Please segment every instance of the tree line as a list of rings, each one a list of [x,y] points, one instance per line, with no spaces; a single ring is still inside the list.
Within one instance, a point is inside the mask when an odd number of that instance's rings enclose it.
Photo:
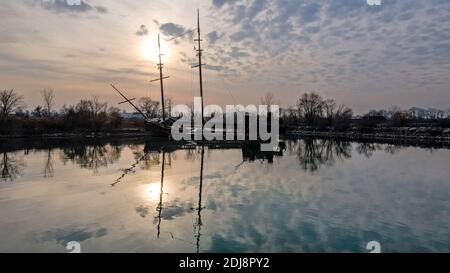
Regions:
[[[281,110],[281,120],[285,127],[309,129],[323,131],[327,131],[331,130],[338,131],[354,130],[362,132],[371,132],[377,129],[391,129],[403,127],[410,127],[414,128],[419,127],[433,128],[437,129],[442,128],[450,128],[450,118],[427,118],[427,119],[415,117],[411,115],[397,106],[390,106],[387,111],[379,110],[371,110],[366,113],[356,117],[354,115],[352,109],[342,104],[338,104],[332,99],[323,98],[317,93],[312,92],[310,93],[304,93],[297,101],[295,106],[290,107]],[[262,100],[265,105],[268,102],[274,102],[274,96],[268,93]]]
[[[297,101],[295,107],[290,107],[281,111],[281,118],[285,126],[294,127],[304,126],[324,129],[345,130],[350,126],[353,115],[352,109],[342,104],[338,104],[332,99],[327,99],[323,98],[318,94],[314,92],[309,93],[304,93]],[[266,95],[262,101],[266,104],[267,98],[271,95]]]
[[[13,90],[6,90],[0,91],[0,134],[37,134],[59,132],[76,131],[83,132],[87,131],[92,132],[98,132],[117,128],[121,125],[122,121],[120,114],[120,109],[112,106],[108,106],[107,102],[102,102],[99,98],[95,96],[90,99],[83,99],[74,105],[65,105],[57,112],[54,105],[55,95],[54,89],[45,89],[41,91],[42,101],[42,105],[38,105],[31,111],[27,110],[27,106],[24,102],[24,97]]]
[[[96,96],[89,99],[82,99],[77,103],[73,105],[64,105],[58,110],[56,110],[55,103],[55,91],[52,89],[44,89],[40,92],[42,100],[40,104],[30,111],[24,101],[24,97],[20,95],[13,89],[0,91],[0,134],[38,134],[47,133],[70,132],[79,133],[88,132],[93,133],[106,132],[125,127],[143,127],[140,120],[125,121],[122,117],[120,108],[109,105]],[[149,118],[157,118],[162,115],[159,102],[154,101],[147,97],[138,99],[137,107]],[[169,112],[173,101],[169,97],[166,101],[167,108],[165,112]]]
[[[123,119],[119,108],[109,105],[95,96],[89,99],[82,99],[76,104],[62,106],[58,112],[55,108],[55,92],[51,89],[45,89],[41,91],[42,103],[29,112],[24,102],[24,98],[12,89],[0,91],[0,134],[36,134],[60,132],[105,132],[121,128],[143,128],[142,120],[129,121]],[[302,94],[300,98],[296,101],[295,106],[280,109],[280,124],[285,128],[299,128],[328,131],[343,131],[353,128],[365,131],[371,131],[378,126],[397,127],[410,126],[439,126],[445,128],[450,128],[450,119],[435,121],[429,121],[424,125],[422,121],[413,118],[404,111],[400,111],[398,107],[391,107],[392,118],[388,120],[382,116],[378,111],[372,110],[358,118],[354,119],[352,109],[329,98],[325,98],[314,92]],[[144,113],[147,118],[160,118],[162,114],[160,103],[149,98],[145,97],[138,100],[137,107]],[[270,106],[276,104],[276,97],[271,93],[267,93],[261,100],[261,104]],[[172,101],[169,97],[164,104],[169,107],[163,110],[170,114]]]
[[[120,113],[120,109],[109,105],[95,96],[90,99],[83,99],[73,105],[63,105],[59,111],[55,111],[55,92],[51,89],[41,90],[42,104],[37,106],[31,111],[27,110],[23,97],[13,90],[6,90],[0,91],[0,134],[17,133],[36,133],[77,131],[100,132],[120,128],[124,121]],[[344,105],[338,105],[333,99],[325,99],[316,93],[304,93],[297,101],[296,106],[281,110],[281,118],[284,125],[289,126],[297,126],[304,125],[313,127],[330,128],[337,130],[344,130],[349,126],[354,112]],[[140,98],[136,106],[149,118],[161,118],[160,103],[149,98]],[[262,98],[261,103],[269,106],[275,104],[275,95],[268,93]],[[166,103],[169,112],[173,100],[167,99]]]

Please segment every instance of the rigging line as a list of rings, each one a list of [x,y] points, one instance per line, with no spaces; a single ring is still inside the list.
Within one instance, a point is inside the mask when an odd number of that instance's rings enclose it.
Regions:
[[[115,180],[115,182],[110,185],[113,187],[119,183],[124,179],[127,174],[135,172],[135,169],[140,162],[145,159],[148,155],[148,154],[144,152],[142,156],[135,161],[129,168],[123,169],[123,173],[122,174],[119,178]]]
[[[164,40],[168,42],[174,40],[183,36],[189,33],[191,33],[195,31],[195,29],[191,29],[189,30],[188,30],[181,34],[176,36],[169,39],[166,39]]]
[[[225,87],[232,98],[234,103],[236,104],[234,105],[237,105],[237,101],[236,100],[231,92],[231,91],[228,86],[223,77],[219,77],[222,81]]]
[[[239,105],[238,104],[230,89],[229,88],[228,84],[225,82],[224,77],[219,77],[222,81],[223,82],[225,87],[232,98],[235,105]],[[238,109],[236,110],[240,113],[244,112],[245,114],[245,110],[243,111]]]

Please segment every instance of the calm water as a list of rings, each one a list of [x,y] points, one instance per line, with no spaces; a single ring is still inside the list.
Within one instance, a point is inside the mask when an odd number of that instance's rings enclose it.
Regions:
[[[450,252],[450,150],[376,144],[310,140],[286,141],[281,153],[259,153],[255,147],[169,147],[139,140],[82,143],[78,141],[14,142],[0,144],[0,252],[69,252],[64,248],[69,241],[80,241],[83,252],[365,252],[368,241],[379,241],[383,252]]]

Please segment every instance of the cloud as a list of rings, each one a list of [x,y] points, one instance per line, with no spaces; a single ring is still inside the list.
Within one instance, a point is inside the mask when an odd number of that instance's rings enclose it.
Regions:
[[[175,200],[176,201],[174,201],[170,203],[164,208],[163,209],[161,213],[161,218],[165,220],[173,220],[178,217],[180,217],[191,212],[192,212],[192,208],[195,205],[191,203],[187,203],[183,204]],[[157,218],[155,216],[155,223]]]
[[[170,22],[168,23],[160,24],[159,27],[160,32],[170,40],[173,44],[178,45],[183,41],[192,41],[194,32],[193,29],[190,29],[179,24],[178,24]]]
[[[250,54],[241,50],[243,49],[236,47],[232,47],[232,49],[230,53],[230,55],[234,58],[238,59],[239,58],[248,57],[249,55]]]
[[[276,88],[282,103],[287,104],[295,100],[299,92],[321,89],[322,95],[335,98],[353,107],[356,112],[367,107],[379,107],[383,100],[400,105],[412,103],[419,98],[431,106],[441,107],[450,104],[448,73],[450,60],[450,0],[406,0],[402,1],[384,0],[382,6],[368,6],[365,0],[208,0],[210,7],[204,6],[202,25],[204,39],[205,61],[210,69],[222,74],[231,70],[241,78],[232,79],[238,89],[249,90],[242,99],[249,101],[251,96],[261,97],[260,90],[267,88]],[[186,42],[194,34],[182,35],[190,30],[191,24],[180,17],[179,21],[172,19],[173,15],[193,17],[192,11],[186,10],[181,0],[173,0],[173,10],[160,9],[162,0],[156,0],[154,13],[146,14],[139,0],[130,0],[125,2],[86,0],[79,6],[69,6],[59,1],[24,0],[20,1],[4,1],[0,8],[0,17],[5,19],[0,28],[4,38],[1,42],[0,67],[3,75],[25,75],[31,79],[40,73],[62,77],[75,70],[84,74],[87,70],[101,76],[131,78],[144,77],[140,67],[136,71],[129,70],[141,56],[137,54],[123,54],[107,61],[106,55],[122,52],[131,45],[123,41],[111,42],[110,30],[113,23],[117,34],[125,35],[130,32],[128,26],[120,23],[124,15],[132,14],[138,18],[150,18],[142,29],[137,25],[131,31],[137,35],[145,35],[154,28],[163,34],[165,39],[183,36],[171,41],[179,45],[171,50],[189,52],[188,56],[193,57],[192,42]],[[50,46],[58,46],[71,41],[73,30],[82,37],[92,36],[94,30],[99,38],[85,43],[78,48],[98,53],[97,59],[84,57],[82,67],[72,68],[69,58],[57,58]],[[84,21],[59,28],[55,26],[64,24],[65,16],[55,16],[46,20],[49,12],[77,16],[83,21],[107,11],[98,8],[97,3],[106,3],[111,21],[100,24]],[[179,55],[174,52],[171,62],[195,63],[186,56],[173,57]],[[78,51],[59,49],[58,56],[80,55]],[[22,1],[33,2],[36,9],[25,9],[21,7]],[[99,52],[98,48],[108,44],[108,54]],[[31,52],[39,52],[40,61],[30,57]],[[109,62],[102,66],[113,70],[96,69],[104,61]],[[11,56],[15,54],[19,59],[6,59],[5,54]],[[39,24],[39,29],[34,28],[34,24]],[[32,20],[16,18],[37,18]],[[112,60],[119,62],[111,65]]]
[[[320,3],[316,2],[311,2],[303,5],[300,9],[300,14],[299,12],[300,17],[300,21],[303,23],[307,23],[315,21],[319,18],[319,13],[321,9]]]
[[[369,7],[366,2],[367,1],[344,0],[339,0],[341,1],[327,1],[328,3],[327,13],[330,17],[347,18],[350,16],[360,14],[361,12]],[[386,5],[386,2],[382,4]]]
[[[212,0],[212,3],[214,7],[219,8],[220,8],[226,4],[231,3],[237,2],[237,0]]]
[[[107,235],[108,231],[106,228],[100,227],[96,224],[95,224],[84,227],[73,227],[66,229],[57,228],[40,233],[30,235],[34,241],[41,243],[56,241],[60,245],[66,246],[68,242],[73,241],[82,242],[86,241],[90,239],[99,238]]]
[[[101,14],[105,14],[108,13],[108,9],[106,7],[100,6],[96,6],[95,8],[97,12]]]
[[[148,72],[133,68],[103,68],[99,70],[111,74],[111,76],[116,76],[131,75],[139,77],[147,77],[150,75],[156,75],[156,74]]]
[[[172,23],[167,23],[160,25],[160,31],[165,35],[170,37],[174,37],[179,36],[186,32],[186,29],[182,26],[178,24]]]
[[[147,36],[149,33],[148,29],[145,25],[141,25],[139,29],[136,33],[137,36]]]
[[[220,38],[220,36],[217,31],[214,31],[207,34],[207,35],[209,43],[212,44],[216,43]]]
[[[58,13],[84,13],[92,11],[96,11],[98,13],[103,14],[108,13],[108,8],[101,6],[92,6],[87,2],[82,0],[79,5],[69,4],[69,2],[65,0],[36,0],[32,2],[27,2],[33,4],[31,5],[39,4],[41,8]]]
[[[218,71],[222,71],[226,69],[224,66],[218,65],[207,65],[209,64],[203,66],[203,67],[208,70]]]

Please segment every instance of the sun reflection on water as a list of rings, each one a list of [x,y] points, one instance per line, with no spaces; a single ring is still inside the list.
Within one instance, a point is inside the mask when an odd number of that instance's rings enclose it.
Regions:
[[[161,192],[161,184],[156,182],[145,186],[145,194],[147,198],[153,201],[159,200]]]

